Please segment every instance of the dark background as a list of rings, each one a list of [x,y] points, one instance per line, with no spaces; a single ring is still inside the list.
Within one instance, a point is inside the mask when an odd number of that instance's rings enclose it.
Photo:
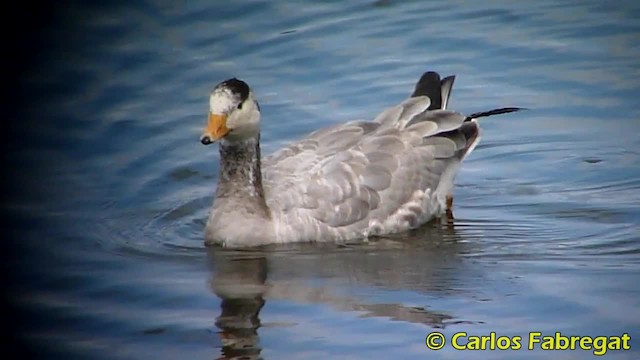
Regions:
[[[38,225],[22,220],[7,207],[7,203],[19,204],[21,200],[33,193],[41,193],[46,186],[46,177],[34,182],[34,175],[39,173],[39,161],[45,161],[47,153],[42,153],[41,157],[28,160],[20,158],[21,150],[45,143],[49,140],[45,138],[36,139],[28,137],[27,129],[38,125],[38,120],[47,121],[46,115],[41,119],[34,119],[26,116],[25,107],[38,107],[40,95],[25,87],[22,80],[33,68],[46,61],[46,53],[55,42],[52,38],[53,30],[65,21],[66,16],[65,9],[75,5],[72,1],[61,3],[49,1],[21,1],[9,5],[5,2],[3,11],[4,25],[3,57],[5,80],[3,84],[4,118],[2,122],[2,166],[4,170],[2,178],[2,228],[4,233],[2,262],[5,290],[3,300],[3,347],[4,358],[44,355],[19,335],[34,319],[14,304],[9,302],[6,296],[29,279],[22,278],[20,268],[27,266],[38,266],[20,242],[25,230]]]

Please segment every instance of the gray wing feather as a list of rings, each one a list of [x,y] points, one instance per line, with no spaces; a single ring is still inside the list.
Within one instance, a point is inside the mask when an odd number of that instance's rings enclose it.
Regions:
[[[429,98],[425,96],[419,96],[407,99],[400,104],[384,111],[374,119],[374,122],[379,123],[386,127],[387,126],[398,128],[404,128],[407,122],[417,115],[424,113],[428,109],[431,102]]]
[[[418,115],[412,118],[405,126],[409,127],[414,124],[422,122],[431,122],[437,124],[437,133],[453,130],[459,128],[466,119],[466,116],[456,112],[447,110],[433,110]],[[429,136],[430,134],[424,135]]]
[[[382,112],[372,122],[358,121],[334,126],[316,131],[305,138],[263,159],[263,180],[269,209],[307,220],[291,220],[289,226],[307,226],[297,232],[321,238],[323,234],[331,234],[334,239],[338,233],[362,231],[373,219],[382,222],[393,214],[403,217],[411,224],[415,223],[425,209],[411,201],[416,191],[436,190],[447,168],[461,160],[460,153],[467,148],[467,137],[459,130],[465,123],[466,117],[456,112],[445,110],[428,110],[431,103],[427,96],[416,96]],[[453,82],[453,77],[442,79],[442,108],[446,107]]]

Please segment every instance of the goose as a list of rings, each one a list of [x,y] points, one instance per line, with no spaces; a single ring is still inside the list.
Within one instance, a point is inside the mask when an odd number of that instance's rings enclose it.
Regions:
[[[455,76],[440,77],[437,72],[427,71],[420,78],[410,96],[400,103],[384,110],[371,121],[357,120],[322,128],[268,156],[262,157],[260,147],[260,107],[249,84],[234,77],[216,85],[210,95],[208,121],[200,140],[203,145],[219,144],[219,174],[215,197],[204,231],[205,244],[236,248],[299,242],[338,242],[364,240],[372,237],[398,233],[417,228],[432,220],[452,216],[453,182],[462,162],[473,150],[481,138],[477,118],[517,111],[523,108],[509,107],[465,115],[447,109]]]

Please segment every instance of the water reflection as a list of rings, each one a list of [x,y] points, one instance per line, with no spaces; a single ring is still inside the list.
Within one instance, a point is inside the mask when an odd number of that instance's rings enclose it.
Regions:
[[[259,312],[265,304],[264,295],[266,288],[265,284],[267,277],[267,259],[263,256],[243,256],[243,254],[226,254],[219,252],[209,252],[211,262],[215,264],[216,272],[210,282],[210,286],[213,291],[221,300],[221,314],[217,317],[215,325],[220,329],[219,334],[222,345],[222,355],[219,359],[259,359],[261,350],[257,330],[260,326]]]
[[[448,325],[473,322],[430,308],[429,304],[392,302],[377,299],[376,294],[388,290],[416,292],[422,300],[426,297],[439,298],[475,283],[483,274],[461,255],[469,248],[461,236],[465,231],[458,232],[451,226],[430,225],[418,232],[394,238],[386,238],[366,243],[342,244],[307,244],[280,246],[251,250],[207,249],[211,272],[210,287],[221,300],[221,309],[216,321],[222,345],[222,359],[248,359],[260,358],[261,349],[258,329],[262,326],[260,313],[266,301],[324,305],[336,310],[357,313],[361,318],[377,317],[423,325],[430,328],[444,328]],[[292,324],[307,326],[302,318]],[[359,289],[367,289],[363,297]]]

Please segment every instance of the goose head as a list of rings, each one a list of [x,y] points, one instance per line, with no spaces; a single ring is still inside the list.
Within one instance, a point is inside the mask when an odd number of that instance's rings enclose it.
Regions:
[[[226,141],[235,142],[259,137],[260,110],[258,104],[254,99],[252,91],[244,81],[235,78],[231,78],[220,83],[216,86],[210,95],[208,121],[207,125],[200,139],[202,144],[208,145],[222,139]]]

